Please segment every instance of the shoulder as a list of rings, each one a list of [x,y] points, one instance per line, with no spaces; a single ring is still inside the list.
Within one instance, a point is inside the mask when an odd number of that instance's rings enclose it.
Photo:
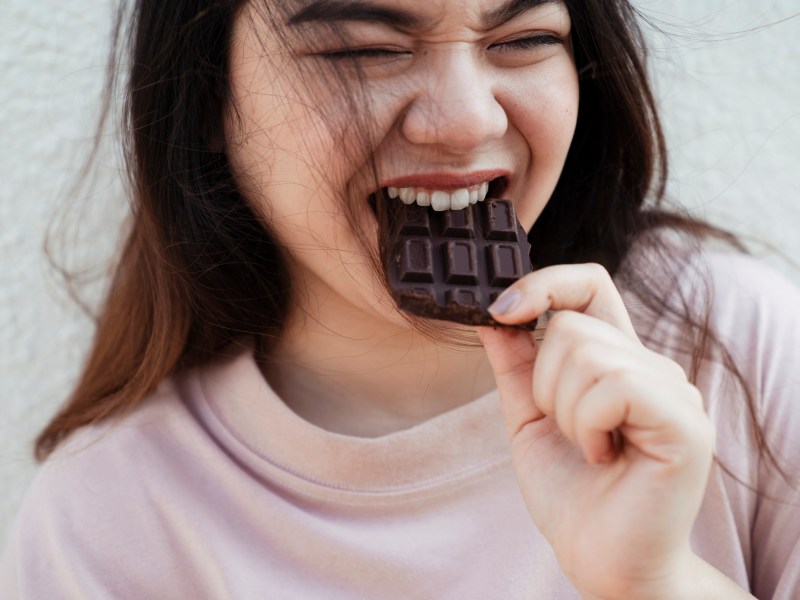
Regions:
[[[800,307],[800,288],[763,262],[749,256],[733,252],[708,251],[696,260],[695,277],[706,275],[710,284],[710,302],[715,327],[722,333],[749,333],[742,330],[743,326],[750,325],[756,329],[778,325],[788,332],[793,330],[795,334],[800,323],[798,311]]]
[[[702,259],[700,270],[706,272],[710,283],[708,293],[709,325],[733,363],[740,372],[753,395],[754,405],[769,441],[779,447],[789,443],[800,426],[800,373],[796,370],[800,362],[800,288],[779,273],[762,262],[751,257],[735,253],[709,252]]]
[[[726,398],[718,403],[718,434],[717,453],[733,465],[741,453],[745,438],[758,455],[751,481],[758,492],[757,496],[738,491],[754,501],[749,528],[753,592],[760,598],[797,598],[800,591],[800,517],[800,465],[797,460],[800,450],[800,327],[800,289],[783,276],[757,260],[733,254],[710,253],[705,260],[712,278],[711,323],[751,393],[750,427],[739,429],[737,437],[726,439],[725,428],[736,416],[749,413]]]
[[[168,380],[134,412],[118,420],[110,420],[75,431],[42,465],[26,495],[0,573],[0,588],[17,589],[19,598],[110,597],[145,597],[149,590],[170,589],[167,575],[170,570],[171,542],[167,515],[181,500],[170,496],[172,488],[168,483],[185,479],[189,455],[200,459],[205,446],[202,429],[193,418],[184,387]]]
[[[705,536],[719,546],[724,538],[724,523],[732,519],[751,575],[752,590],[760,597],[797,598],[800,567],[800,521],[797,509],[800,504],[800,435],[800,293],[797,285],[759,260],[741,253],[668,244],[654,244],[632,257],[618,281],[642,340],[655,351],[668,355],[684,367],[704,396],[706,407],[717,431],[715,452],[717,464],[707,496],[709,512],[702,526],[714,534]],[[700,356],[695,351],[704,340],[707,350]],[[692,320],[696,327],[687,327],[687,318]]]
[[[749,438],[753,419],[759,423],[766,443],[780,452],[800,451],[795,431],[800,430],[800,342],[800,288],[785,277],[759,260],[742,253],[702,247],[693,248],[667,243],[645,248],[627,264],[628,271],[621,277],[623,293],[640,336],[649,347],[676,360],[691,374],[706,398],[707,408],[721,431],[733,427],[736,439]],[[702,356],[696,350],[704,345]]]
[[[123,484],[127,487],[134,487],[135,482],[140,481],[144,483],[154,475],[153,470],[167,466],[174,455],[196,435],[196,424],[191,408],[191,393],[195,377],[191,376],[186,381],[167,380],[149,397],[131,413],[110,419],[79,429],[63,442],[42,465],[31,490],[31,495],[44,494],[56,486],[66,492],[76,489],[93,491],[100,495],[109,493],[109,483]]]
[[[763,262],[749,256],[732,252],[709,251],[694,259],[692,265],[686,269],[690,280],[683,291],[683,298],[697,308],[705,308],[708,315],[708,324],[719,341],[730,354],[730,358],[746,377],[765,410],[769,410],[769,400],[783,395],[782,388],[794,386],[795,392],[800,392],[800,380],[794,371],[800,360],[800,288]]]
[[[668,337],[671,346],[676,347],[675,341],[686,334],[687,317],[701,327],[705,325],[728,348],[746,363],[757,357],[780,359],[782,351],[791,349],[777,342],[794,339],[800,332],[800,288],[762,261],[741,252],[703,247],[688,247],[679,242],[651,237],[648,241],[635,247],[617,279],[640,335],[663,343]]]

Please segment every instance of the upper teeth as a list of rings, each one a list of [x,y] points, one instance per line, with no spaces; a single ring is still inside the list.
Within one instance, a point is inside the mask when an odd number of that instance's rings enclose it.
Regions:
[[[402,188],[388,187],[388,194],[390,198],[400,198],[406,205],[415,203],[421,206],[431,206],[435,211],[460,210],[485,199],[488,192],[489,183],[485,182],[478,185],[449,192],[445,191],[421,189],[408,187]]]

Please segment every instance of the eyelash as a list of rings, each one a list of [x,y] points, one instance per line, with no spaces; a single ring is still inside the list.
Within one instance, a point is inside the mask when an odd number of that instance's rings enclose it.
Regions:
[[[321,56],[326,59],[331,60],[353,59],[364,58],[396,58],[410,53],[406,51],[401,51],[379,48],[357,48],[355,49],[345,49],[323,53]]]
[[[329,60],[336,60],[366,58],[398,58],[411,52],[369,47],[365,48],[345,49],[321,53],[322,57]],[[537,47],[562,44],[562,40],[554,35],[545,34],[521,38],[492,45],[488,48],[503,52],[523,51]]]
[[[561,39],[554,35],[546,34],[541,34],[533,36],[525,37],[496,44],[489,47],[504,52],[516,50],[526,50],[542,46],[558,45],[562,43]]]

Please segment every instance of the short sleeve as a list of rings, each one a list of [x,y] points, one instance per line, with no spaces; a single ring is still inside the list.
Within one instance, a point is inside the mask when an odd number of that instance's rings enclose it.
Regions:
[[[146,493],[139,474],[126,465],[124,445],[115,443],[124,433],[105,438],[92,428],[78,431],[41,466],[24,499],[0,565],[0,597],[21,600],[73,600],[152,597],[153,588],[141,587],[149,581],[141,572],[145,558],[157,550],[157,546],[147,547],[154,541],[142,525],[148,522]],[[108,433],[104,426],[99,430]]]
[[[761,600],[795,600],[800,597],[800,465],[800,290],[776,272],[753,259],[739,255],[717,253],[709,256],[709,267],[714,279],[713,319],[715,328],[752,390],[766,445],[776,460],[779,470],[763,454],[758,463],[755,508],[751,529],[751,592]]]
[[[103,523],[106,511],[98,512],[94,502],[102,500],[104,493],[85,488],[92,486],[81,479],[80,469],[72,460],[62,461],[55,457],[42,467],[26,495],[0,565],[0,588],[3,598],[26,600],[40,599],[67,600],[115,598],[115,590],[108,584],[115,580],[110,574],[115,571],[114,552],[102,552],[98,550],[108,546],[109,540],[100,538],[112,533]],[[87,505],[76,510],[74,499],[79,491],[82,498],[90,498]],[[90,515],[95,515],[96,521],[92,522]]]
[[[77,431],[43,463],[24,499],[0,567],[0,598],[12,600],[98,600],[126,598],[154,598],[167,599],[224,597],[217,576],[200,550],[202,540],[198,540],[184,515],[189,499],[201,494],[191,483],[187,466],[201,460],[194,452],[194,429],[167,398],[162,402],[150,402],[144,409],[121,421],[109,421]],[[185,497],[170,490],[188,488]]]

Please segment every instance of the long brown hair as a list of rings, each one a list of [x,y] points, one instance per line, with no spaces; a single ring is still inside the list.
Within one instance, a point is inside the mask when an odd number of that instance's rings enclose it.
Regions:
[[[125,42],[131,67],[126,86],[123,135],[132,204],[132,223],[99,318],[92,348],[73,394],[36,439],[35,456],[42,461],[78,427],[128,413],[142,403],[160,382],[176,372],[215,358],[232,342],[246,336],[255,338],[265,354],[280,335],[289,305],[291,284],[285,258],[267,221],[253,213],[237,187],[224,149],[219,147],[224,110],[230,99],[227,62],[233,21],[245,0],[134,0]],[[704,315],[695,316],[668,303],[633,272],[620,272],[633,244],[644,239],[656,251],[659,237],[642,235],[662,226],[698,237],[709,235],[734,239],[704,223],[662,208],[668,166],[665,144],[645,66],[644,43],[635,11],[626,0],[568,0],[576,64],[580,75],[580,106],[576,132],[560,181],[530,233],[534,265],[596,261],[624,280],[656,314],[671,313],[688,330],[694,373],[717,345]],[[754,403],[740,375],[723,350],[719,355],[743,386],[760,450],[770,456],[755,418]]]

